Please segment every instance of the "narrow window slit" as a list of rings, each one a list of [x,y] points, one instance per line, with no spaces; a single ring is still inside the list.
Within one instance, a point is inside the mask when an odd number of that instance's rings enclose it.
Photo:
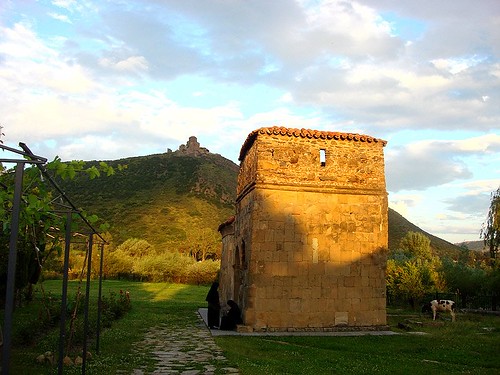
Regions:
[[[326,150],[324,149],[320,149],[320,163],[323,168],[326,164]]]

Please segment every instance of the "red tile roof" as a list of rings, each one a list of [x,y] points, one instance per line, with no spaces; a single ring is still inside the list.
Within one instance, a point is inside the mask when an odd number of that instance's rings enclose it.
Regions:
[[[370,136],[351,133],[347,133],[324,131],[305,129],[288,128],[284,127],[275,126],[273,127],[264,127],[253,131],[249,134],[240,151],[239,160],[242,161],[258,135],[276,135],[306,138],[344,140],[349,141],[373,143],[380,143],[384,146],[388,143],[384,140],[378,139]]]

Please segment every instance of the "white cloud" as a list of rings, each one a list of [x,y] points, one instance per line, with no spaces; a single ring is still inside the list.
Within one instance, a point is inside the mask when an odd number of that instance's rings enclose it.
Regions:
[[[389,191],[410,190],[419,190],[452,182],[456,180],[466,180],[473,177],[473,170],[468,164],[465,158],[474,157],[488,160],[488,154],[500,154],[500,136],[495,134],[486,134],[481,136],[460,140],[428,140],[409,143],[403,147],[388,150],[386,158],[388,187]]]
[[[470,195],[475,195],[483,193],[490,193],[494,191],[500,187],[500,177],[495,179],[480,179],[460,184],[457,184],[457,186],[466,189]]]
[[[342,35],[351,40],[354,48],[354,45],[362,46],[365,53],[371,50],[371,44],[376,40],[382,38],[386,38],[391,35],[392,29],[390,24],[382,19],[374,9],[354,1],[350,2],[332,0],[323,2],[317,7],[306,8],[307,19],[306,20],[310,28],[315,29],[319,29],[330,34],[332,38],[332,44],[335,45],[336,41],[334,37],[338,37]]]
[[[391,206],[414,217],[416,221],[451,231],[461,228],[460,220],[476,224],[484,197],[495,188],[500,162],[500,21],[497,0],[483,0],[480,6],[468,0],[440,1],[344,0],[236,0],[228,2],[188,0],[111,2],[55,0],[50,3],[3,2],[0,35],[0,119],[7,141],[24,141],[40,154],[60,153],[65,159],[116,158],[174,149],[195,134],[203,146],[236,160],[241,144],[252,129],[273,125],[359,132],[389,139],[386,151],[387,186],[391,193]],[[181,77],[192,86],[177,91],[172,81]],[[404,198],[394,192],[419,191]]]
[[[60,60],[58,52],[48,46],[42,41],[28,28],[22,24],[16,24],[13,29],[1,28],[2,39],[0,43],[0,53],[4,56],[2,67],[0,71],[0,78],[4,83],[3,88],[13,96],[20,95],[24,97],[28,93],[35,95],[46,95],[55,89],[59,93],[87,93],[95,87],[89,72],[79,66]]]
[[[98,63],[104,67],[115,69],[119,71],[139,72],[148,70],[148,63],[146,59],[142,56],[131,56],[127,58],[119,61],[114,61],[109,58],[101,58]]]
[[[431,63],[438,69],[445,70],[452,74],[457,74],[480,63],[485,58],[480,58],[476,56],[471,56],[473,57],[453,58],[443,59],[443,58],[432,60],[431,59]]]
[[[72,23],[68,16],[56,13],[50,12],[48,13],[47,13],[50,17],[56,20],[67,23],[71,24]]]
[[[389,194],[389,207],[393,209],[403,216],[407,216],[410,208],[417,206],[423,200],[423,196],[418,194]]]
[[[450,151],[460,151],[472,153],[484,152],[485,153],[496,153],[500,152],[500,134],[485,134],[483,135],[463,140],[454,141],[449,143]],[[449,142],[443,142],[444,144]]]
[[[0,47],[0,51],[5,58],[17,59],[28,58],[33,58],[36,56],[43,58],[49,56],[54,56],[54,52],[47,48],[43,42],[38,39],[35,33],[31,30],[29,25],[17,23],[12,28],[4,27],[0,27],[0,34],[2,37]]]
[[[53,0],[52,3],[55,6],[66,9],[66,10],[70,10],[75,6],[76,2],[75,0]]]
[[[52,5],[58,8],[66,11],[72,13],[82,12],[86,10],[91,10],[96,11],[97,6],[93,4],[91,0],[52,0]]]

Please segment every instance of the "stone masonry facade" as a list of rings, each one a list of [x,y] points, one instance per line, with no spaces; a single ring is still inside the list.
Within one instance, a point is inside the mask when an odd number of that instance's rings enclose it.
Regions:
[[[220,281],[221,302],[234,299],[242,309],[244,324],[240,329],[250,331],[324,331],[344,329],[377,328],[386,326],[385,268],[388,237],[387,196],[385,181],[383,148],[387,142],[366,135],[275,127],[256,129],[249,134],[241,149],[235,215],[218,228],[223,237]]]

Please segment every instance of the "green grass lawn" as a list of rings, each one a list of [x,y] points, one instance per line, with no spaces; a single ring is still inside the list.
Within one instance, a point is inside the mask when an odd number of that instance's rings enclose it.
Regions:
[[[217,343],[224,351],[231,365],[239,368],[242,374],[422,374],[500,374],[500,317],[457,314],[457,323],[452,323],[447,316],[442,316],[441,325],[424,325],[410,324],[414,330],[425,334],[410,333],[397,328],[398,323],[409,319],[430,324],[431,318],[413,312],[389,310],[389,322],[391,329],[401,334],[390,336],[330,337],[220,336],[215,338]],[[100,355],[95,354],[95,341],[90,341],[89,350],[95,355],[88,361],[87,374],[100,374],[131,373],[133,369],[143,368],[150,372],[154,371],[154,361],[149,353],[143,353],[133,350],[133,344],[140,341],[148,328],[161,324],[180,325],[187,326],[197,324],[195,310],[206,305],[204,299],[209,287],[177,284],[103,281],[103,296],[112,291],[129,290],[133,307],[127,314],[101,333]],[[12,355],[11,374],[56,374],[58,369],[36,364],[35,357],[48,350],[57,351],[58,326],[53,331],[36,338],[36,345],[14,345]],[[14,317],[15,331],[26,321],[39,313],[39,306],[34,304],[16,310]],[[43,284],[46,293],[52,293],[56,298],[60,293],[60,282],[48,281]],[[64,374],[80,374],[80,367],[70,369],[65,367]],[[92,282],[91,297],[95,305],[97,282]],[[76,290],[77,282],[70,282],[70,294]],[[38,290],[36,295],[38,300],[40,294]]]
[[[454,330],[459,335],[446,340],[440,333],[425,336],[411,336],[407,334],[396,336],[330,337],[254,337],[242,339],[238,337],[217,338],[217,342],[226,352],[228,359],[237,363],[244,374],[408,374],[456,374],[460,373],[479,374],[500,374],[498,338],[477,341],[472,337],[461,336],[466,342],[460,342],[460,330]]]
[[[105,297],[109,292],[130,291],[132,308],[122,319],[113,322],[111,328],[104,330],[100,336],[100,354],[95,356],[95,340],[89,341],[88,350],[93,354],[93,358],[87,362],[87,374],[115,374],[119,369],[129,374],[135,368],[149,366],[152,370],[153,360],[148,353],[138,353],[133,350],[133,343],[141,340],[148,328],[161,324],[184,325],[197,324],[195,312],[200,307],[205,305],[204,300],[209,287],[177,284],[129,282],[107,280],[103,282],[102,293]],[[36,345],[21,345],[14,343],[11,356],[11,374],[57,374],[57,365],[54,370],[35,362],[35,358],[46,351],[58,351],[59,325],[50,332],[36,339]],[[37,303],[15,310],[14,317],[14,333],[28,318],[39,315],[40,307]],[[43,282],[45,293],[60,297],[61,291],[61,282],[52,280]],[[91,304],[96,304],[98,292],[98,283],[93,281],[91,285]],[[69,285],[68,295],[75,295],[79,283],[73,280]],[[64,374],[80,374],[80,367],[64,368]],[[36,300],[40,299],[40,286],[36,291]],[[81,291],[85,294],[85,282]]]
[[[500,317],[490,317],[458,314],[456,323],[452,323],[447,317],[443,317],[442,325],[431,325],[431,318],[410,312],[401,311],[393,315],[389,309],[389,323],[392,330],[401,334],[389,336],[323,337],[217,337],[216,342],[224,351],[229,360],[237,363],[243,374],[399,374],[500,374]],[[409,324],[414,330],[409,332],[398,329],[398,323],[407,320],[424,323],[426,325]]]

